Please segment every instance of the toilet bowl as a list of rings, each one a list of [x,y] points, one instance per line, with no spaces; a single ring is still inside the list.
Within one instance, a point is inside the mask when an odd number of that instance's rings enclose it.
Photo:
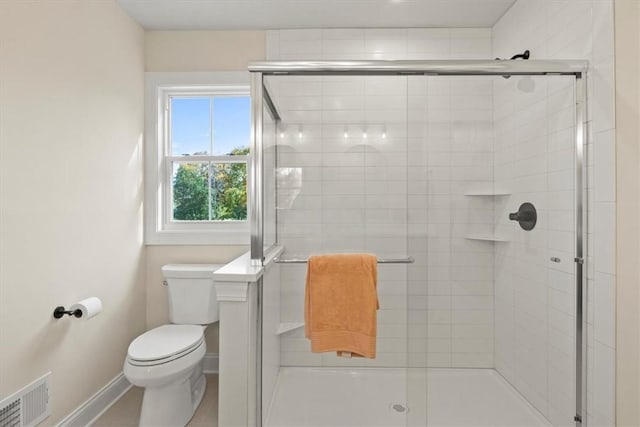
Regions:
[[[132,384],[145,388],[140,422],[140,426],[176,426],[185,425],[195,412],[204,394],[206,382],[202,369],[202,362],[206,349],[202,327],[197,325],[164,325],[147,332],[135,339],[130,345],[124,368],[124,374]]]
[[[206,325],[218,320],[218,310],[213,281],[213,273],[220,265],[169,265],[162,268],[169,290],[171,324],[163,325],[148,331],[138,337],[130,344],[124,366],[124,375],[132,384],[145,389],[139,424],[146,427],[177,426],[185,426],[194,414],[203,397],[206,386],[206,379],[203,372],[203,361],[206,350],[204,335]]]

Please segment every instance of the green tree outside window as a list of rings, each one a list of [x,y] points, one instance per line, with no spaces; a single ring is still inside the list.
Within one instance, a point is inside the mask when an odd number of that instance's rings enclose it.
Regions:
[[[173,183],[173,220],[192,221],[223,220],[247,220],[247,170],[246,163],[242,163],[213,163],[209,169],[209,163],[180,163],[174,176]],[[249,148],[235,148],[228,155],[245,155],[249,154]],[[211,198],[209,201],[209,185]]]

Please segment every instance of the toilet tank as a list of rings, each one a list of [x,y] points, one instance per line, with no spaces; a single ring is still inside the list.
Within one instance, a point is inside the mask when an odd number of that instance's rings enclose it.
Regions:
[[[170,264],[162,267],[162,272],[168,288],[169,312],[170,322],[174,324],[209,324],[219,320],[219,308],[212,273],[223,266],[216,264]]]

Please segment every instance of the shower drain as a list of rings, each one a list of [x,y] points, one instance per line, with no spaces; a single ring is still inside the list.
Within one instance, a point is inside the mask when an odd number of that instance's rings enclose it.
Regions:
[[[395,404],[391,404],[390,407],[393,410],[399,413],[404,413],[408,411],[408,407],[406,405],[397,403]]]

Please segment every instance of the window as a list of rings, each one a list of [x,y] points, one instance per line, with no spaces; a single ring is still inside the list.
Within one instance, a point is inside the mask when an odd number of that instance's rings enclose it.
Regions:
[[[172,202],[168,205],[171,222],[186,221],[245,221],[247,217],[247,158],[249,151],[250,129],[250,97],[231,94],[214,94],[196,95],[169,94],[166,104],[169,128],[167,143],[166,169],[169,175],[166,188],[170,191],[166,198]]]
[[[251,132],[249,87],[245,85],[228,84],[166,85],[157,81],[147,85],[147,91],[153,93],[155,107],[150,110],[158,113],[154,124],[148,116],[147,125],[152,125],[155,132],[147,130],[147,148],[155,148],[155,154],[147,155],[147,209],[155,212],[147,212],[145,219],[145,240],[147,244],[246,244],[249,240],[247,182],[250,138]],[[148,93],[148,105],[151,97]]]

